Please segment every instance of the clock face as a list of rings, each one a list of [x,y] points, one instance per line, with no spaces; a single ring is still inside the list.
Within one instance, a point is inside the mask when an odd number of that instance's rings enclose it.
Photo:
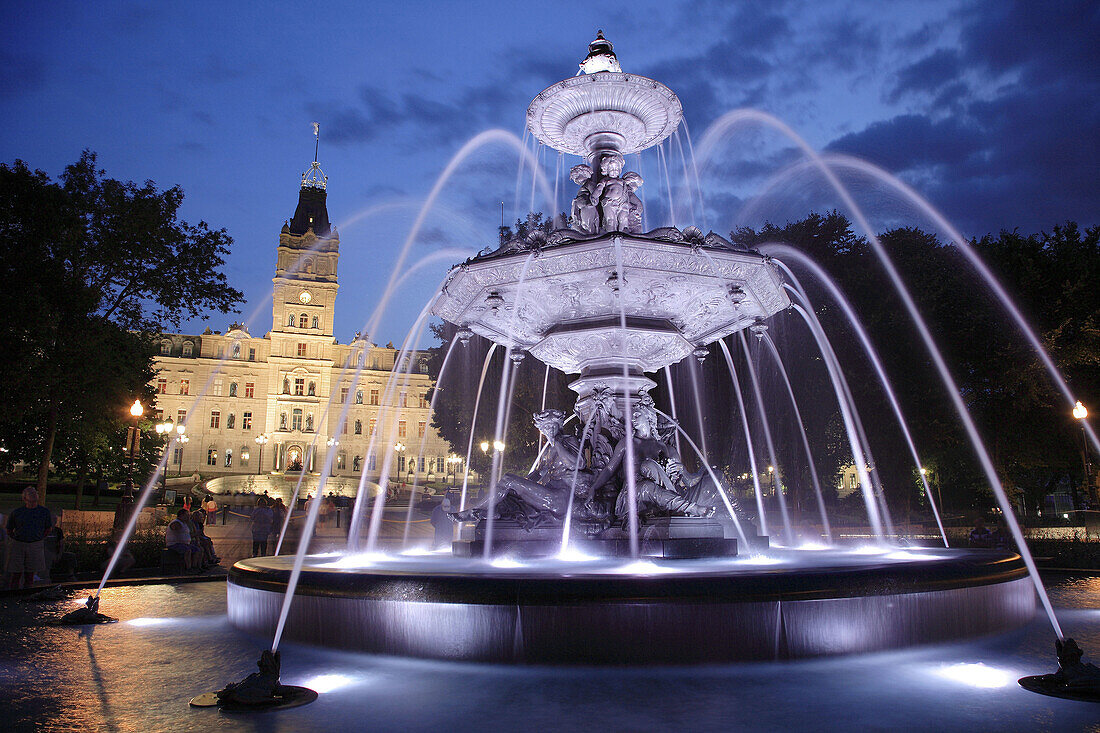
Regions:
[[[311,294],[307,291],[302,291],[299,296],[300,303],[306,304],[310,303],[312,299]]]

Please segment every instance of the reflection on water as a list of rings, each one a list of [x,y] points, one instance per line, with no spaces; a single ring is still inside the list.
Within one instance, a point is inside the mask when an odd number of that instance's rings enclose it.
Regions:
[[[107,588],[102,608],[122,622],[85,630],[40,625],[63,615],[72,605],[65,601],[37,604],[0,600],[0,699],[5,701],[4,719],[8,730],[119,730],[179,731],[228,730],[548,730],[729,730],[737,728],[847,730],[854,728],[968,730],[1080,730],[1096,724],[1096,706],[1027,694],[1014,681],[1020,675],[1054,671],[1050,626],[1040,617],[1025,630],[979,642],[852,657],[794,662],[649,669],[593,668],[527,668],[386,658],[284,644],[283,681],[312,686],[323,694],[314,705],[255,717],[232,716],[213,709],[189,710],[186,700],[249,674],[267,640],[250,637],[230,627],[225,618],[225,587],[220,581],[185,585]],[[1068,633],[1078,639],[1093,662],[1100,656],[1100,577],[1051,575],[1051,595]]]

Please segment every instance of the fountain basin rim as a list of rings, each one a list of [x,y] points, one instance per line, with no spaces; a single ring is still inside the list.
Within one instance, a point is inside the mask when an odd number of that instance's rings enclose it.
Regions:
[[[744,566],[721,569],[696,569],[640,574],[620,572],[586,572],[582,566],[555,573],[533,572],[528,569],[457,568],[453,570],[384,567],[327,568],[307,559],[296,590],[297,595],[472,604],[478,605],[580,602],[595,603],[631,600],[713,603],[717,602],[798,601],[944,591],[1010,582],[1027,577],[1027,569],[1018,553],[970,549],[921,552],[938,555],[935,559],[893,560],[870,558],[861,564],[822,566]],[[284,592],[293,564],[293,558],[265,558],[242,560],[229,569],[229,584],[271,592]],[[678,561],[662,561],[660,568],[674,567]]]

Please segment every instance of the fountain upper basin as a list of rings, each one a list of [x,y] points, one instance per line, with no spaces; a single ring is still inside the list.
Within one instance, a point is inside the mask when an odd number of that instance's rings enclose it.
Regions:
[[[309,643],[379,653],[459,660],[532,663],[689,663],[788,658],[873,651],[1002,632],[1025,624],[1035,613],[1034,593],[1019,555],[994,551],[924,549],[871,555],[832,551],[778,551],[761,558],[621,563],[610,560],[517,562],[499,558],[491,563],[435,557],[308,556],[286,624],[285,637]],[[293,562],[292,558],[256,558],[235,564],[228,582],[229,619],[238,627],[261,635],[274,632]]]

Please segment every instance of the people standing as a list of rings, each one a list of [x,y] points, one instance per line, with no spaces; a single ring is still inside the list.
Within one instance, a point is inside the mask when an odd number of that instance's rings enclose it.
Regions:
[[[274,513],[268,505],[268,500],[261,496],[252,512],[252,520],[251,529],[253,541],[252,557],[267,556],[267,544],[274,520]]]
[[[208,495],[203,505],[203,509],[206,511],[207,517],[206,526],[214,526],[216,523],[216,518],[218,506],[212,495]]]
[[[21,493],[24,505],[12,511],[6,522],[6,531],[12,540],[7,569],[11,573],[10,588],[17,589],[22,579],[24,589],[33,586],[35,573],[45,573],[46,567],[43,541],[48,531],[54,526],[55,519],[48,508],[39,504],[38,494],[35,488],[29,486]]]

